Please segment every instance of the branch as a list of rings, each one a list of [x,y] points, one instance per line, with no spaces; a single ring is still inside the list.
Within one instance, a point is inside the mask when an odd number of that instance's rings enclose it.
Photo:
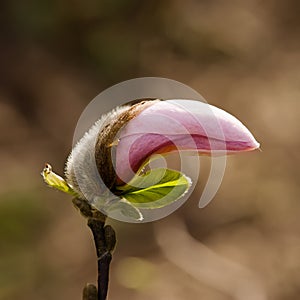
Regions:
[[[92,232],[96,249],[98,270],[98,289],[93,285],[89,284],[84,288],[83,293],[83,300],[106,300],[108,290],[109,276],[109,271],[110,263],[112,259],[112,255],[111,253],[115,247],[116,241],[115,233],[113,229],[110,225],[105,225],[106,217],[105,215],[98,211],[93,209],[90,204],[86,201],[81,199],[75,198],[72,203],[79,209],[83,216],[87,218],[88,222],[87,223]]]

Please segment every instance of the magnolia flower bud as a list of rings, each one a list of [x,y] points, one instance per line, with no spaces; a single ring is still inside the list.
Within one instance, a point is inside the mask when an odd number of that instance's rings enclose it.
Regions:
[[[258,143],[250,132],[241,122],[231,115],[220,109],[202,102],[190,100],[141,100],[119,107],[101,117],[76,145],[69,156],[66,166],[66,178],[67,182],[79,196],[88,200],[92,205],[102,197],[102,205],[106,205],[111,199],[108,191],[115,193],[117,188],[127,183],[148,159],[152,154],[182,150],[197,151],[199,155],[226,154],[253,150],[259,147]]]

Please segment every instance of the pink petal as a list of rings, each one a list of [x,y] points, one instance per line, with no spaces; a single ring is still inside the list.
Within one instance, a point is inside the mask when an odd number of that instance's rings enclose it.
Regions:
[[[116,171],[119,178],[119,183],[128,181],[139,168],[145,160],[155,153],[164,153],[181,150],[197,151],[200,155],[205,154],[211,155],[216,154],[224,155],[228,153],[242,152],[257,149],[259,144],[250,132],[240,121],[230,114],[218,108],[199,101],[181,100],[168,100],[155,103],[141,112],[124,126],[119,133],[118,138],[119,140],[116,151]]]

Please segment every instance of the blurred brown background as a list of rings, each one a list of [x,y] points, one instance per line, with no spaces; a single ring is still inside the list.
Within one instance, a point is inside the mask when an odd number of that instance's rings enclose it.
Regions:
[[[72,206],[69,197],[47,188],[39,174],[45,162],[50,162],[58,173],[62,174],[65,160],[71,148],[73,133],[77,120],[85,106],[102,90],[123,80],[143,76],[155,76],[171,78],[185,83],[199,92],[210,102],[234,114],[246,124],[261,144],[263,151],[230,157],[222,185],[213,202],[203,210],[197,209],[199,191],[175,214],[154,224],[132,225],[113,222],[118,234],[118,242],[113,261],[109,299],[175,299],[203,299],[208,300],[247,299],[300,299],[300,248],[299,157],[300,35],[299,0],[198,1],[155,1],[39,0],[19,1],[13,0],[0,3],[0,99],[1,146],[0,201],[0,299],[48,300],[80,299],[82,288],[86,282],[94,282],[96,277],[96,261],[91,237],[84,220]]]

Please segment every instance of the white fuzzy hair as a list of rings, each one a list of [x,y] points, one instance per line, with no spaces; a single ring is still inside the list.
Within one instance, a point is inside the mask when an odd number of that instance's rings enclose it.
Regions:
[[[105,191],[106,187],[98,172],[95,157],[95,147],[98,137],[105,125],[110,123],[116,119],[122,113],[127,110],[130,106],[120,106],[105,114],[88,130],[72,150],[67,160],[65,170],[65,176],[67,182],[81,198],[86,199],[92,204],[95,197],[99,197]]]

